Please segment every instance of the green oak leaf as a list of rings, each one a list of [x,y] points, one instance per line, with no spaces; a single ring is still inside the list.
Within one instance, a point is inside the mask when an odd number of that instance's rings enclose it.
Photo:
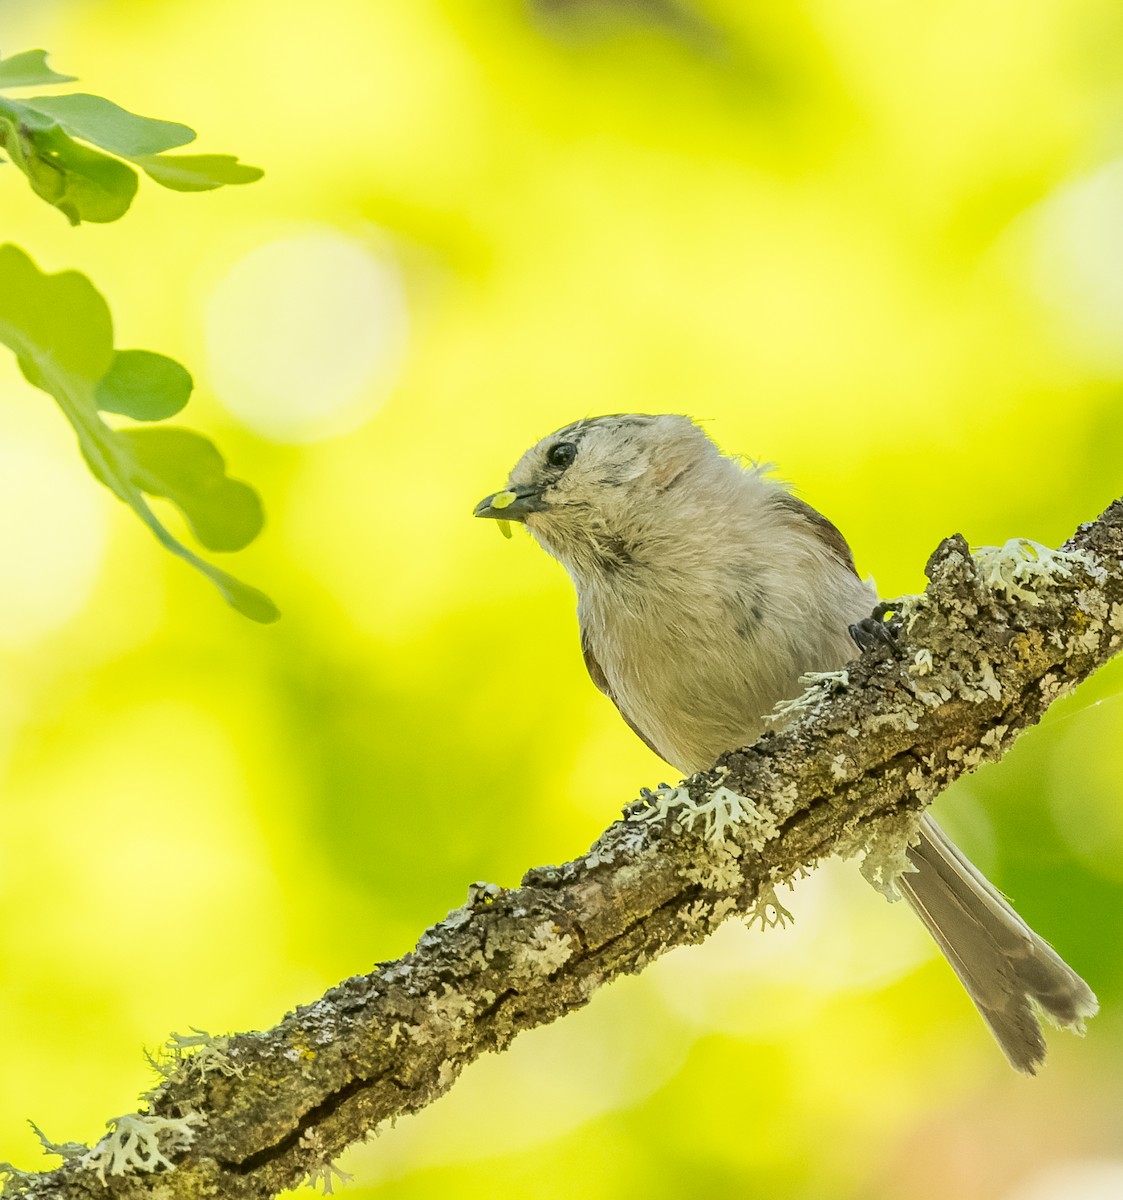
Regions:
[[[187,144],[196,138],[195,131],[186,125],[139,116],[101,97],[85,93],[74,93],[65,95],[33,97],[20,103],[58,123],[68,134],[126,159],[139,155],[152,155]]]
[[[119,431],[117,436],[127,447],[136,466],[132,481],[146,493],[167,498],[180,509],[200,543],[212,551],[235,551],[245,548],[260,532],[263,525],[262,507],[256,492],[246,484],[226,476],[224,460],[214,444],[200,434],[181,428],[154,427]]]
[[[110,366],[96,384],[94,398],[98,410],[124,415],[140,421],[159,421],[175,415],[186,405],[193,387],[191,375],[180,363],[164,355],[144,350],[118,350]]]
[[[72,140],[61,128],[54,126],[37,129],[29,136],[26,131],[21,135],[0,112],[0,138],[8,147],[14,161],[27,176],[34,191],[42,198],[62,211],[74,226],[84,220],[96,223],[113,222],[127,211],[137,190],[137,174],[126,164]]]
[[[120,377],[148,376],[163,379],[165,406],[175,387],[169,369],[136,359],[137,351],[114,352],[112,325],[107,303],[86,277],[72,270],[53,275],[42,273],[23,251],[12,245],[0,246],[0,341],[14,351],[27,380],[52,395],[76,432],[80,449],[94,475],[133,510],[163,546],[207,576],[236,610],[257,622],[271,622],[280,615],[271,599],[203,559],[179,542],[156,517],[143,493],[168,497],[179,506],[204,544],[217,549],[243,547],[261,527],[260,502],[247,484],[227,479],[220,453],[203,436],[182,430],[113,430],[100,419],[96,399],[99,392],[135,406],[139,403]],[[143,436],[158,433],[166,435],[161,440]]]
[[[156,182],[169,189],[187,192],[212,190],[224,185],[237,185],[253,182],[261,178],[264,172],[259,168],[240,163],[234,155],[163,155],[135,156],[130,159]]]
[[[22,52],[0,60],[0,89],[43,85],[68,82],[73,82],[76,77],[57,73],[46,65],[47,52],[41,49],[35,49]]]
[[[112,322],[107,303],[84,275],[68,270],[54,275],[43,274],[23,251],[12,245],[0,246],[0,339],[16,353],[26,376],[38,387],[44,387],[37,365],[41,359],[50,362],[61,374],[88,382],[91,388],[112,364]]]
[[[64,213],[72,225],[85,221],[104,223],[116,220],[128,210],[138,188],[136,172],[126,162],[134,162],[162,187],[183,192],[203,191],[256,181],[264,172],[227,155],[169,155],[164,152],[193,142],[196,132],[187,125],[137,115],[100,96],[80,92],[53,96],[35,96],[17,99],[0,94],[0,146],[28,178],[35,193]],[[58,75],[45,66],[45,52],[35,49],[0,60],[0,88],[70,81],[71,77]]]

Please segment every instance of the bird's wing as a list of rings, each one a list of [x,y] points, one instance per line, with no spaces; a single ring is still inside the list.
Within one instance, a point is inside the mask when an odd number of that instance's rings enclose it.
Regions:
[[[611,700],[630,729],[650,750],[665,761],[670,761],[633,722],[626,712],[622,709],[617,698],[614,694],[603,671],[592,650],[586,631],[581,629],[581,642],[584,661],[589,674],[596,687]]]
[[[806,502],[787,492],[779,492],[775,497],[775,502],[784,509],[806,522],[814,534],[840,563],[856,576],[857,572],[852,553],[844,537],[834,524]]]

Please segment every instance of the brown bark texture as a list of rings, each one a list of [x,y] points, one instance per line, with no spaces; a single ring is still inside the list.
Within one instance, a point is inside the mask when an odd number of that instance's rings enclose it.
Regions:
[[[502,1052],[519,1032],[554,1020],[588,1003],[597,989],[621,974],[637,972],[672,947],[699,942],[731,916],[773,922],[784,914],[775,892],[833,854],[860,855],[870,881],[889,890],[920,811],[953,780],[1001,754],[1056,701],[1123,647],[1123,499],[1076,533],[1058,553],[1020,540],[972,555],[961,536],[946,538],[928,561],[928,590],[889,606],[893,640],[869,650],[845,672],[815,678],[756,744],[725,755],[712,770],[632,802],[582,858],[529,870],[518,889],[473,884],[466,902],[420,936],[413,952],[346,980],[267,1030],[217,1038],[185,1038],[165,1066],[166,1078],[92,1147],[62,1145],[63,1165],[39,1174],[9,1172],[6,1194],[79,1200],[141,1197],[258,1200],[311,1180],[330,1183],[331,1159],[381,1126],[425,1107],[452,1086],[463,1067],[486,1052]]]

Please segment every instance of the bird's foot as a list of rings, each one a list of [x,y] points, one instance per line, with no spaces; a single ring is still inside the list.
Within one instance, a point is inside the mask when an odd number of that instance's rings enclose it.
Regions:
[[[850,635],[861,651],[865,652],[880,646],[887,646],[893,654],[897,653],[896,641],[903,624],[902,619],[895,615],[896,611],[894,604],[884,602],[877,605],[870,616],[849,626]]]

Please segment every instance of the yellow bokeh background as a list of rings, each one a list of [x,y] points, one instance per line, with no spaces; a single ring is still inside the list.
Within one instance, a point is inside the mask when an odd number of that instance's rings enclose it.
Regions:
[[[234,152],[267,171],[256,185],[185,197],[146,182],[121,223],[73,229],[3,168],[4,233],[48,270],[82,269],[110,300],[118,342],[180,357],[198,384],[181,422],[208,433],[266,501],[266,533],[230,567],[278,600],[284,620],[265,629],[240,618],[88,476],[63,418],[0,353],[0,984],[0,1156],[28,1169],[43,1163],[28,1117],[56,1140],[92,1140],[153,1081],[141,1055],[175,1031],[258,1029],[346,976],[404,952],[479,879],[514,886],[525,868],[578,855],[639,788],[668,776],[583,675],[568,579],[525,536],[508,543],[469,515],[531,441],[571,419],[604,411],[688,411],[725,447],[771,463],[842,528],[886,597],[921,588],[925,558],[947,533],[984,545],[1021,535],[1056,545],[1123,490],[1123,9],[1108,0],[738,3],[321,0],[312,6],[253,0],[0,0],[4,52],[46,46],[56,68],[136,112],[192,123],[203,152]],[[795,890],[792,929],[749,933],[736,924],[600,994],[586,1010],[469,1069],[446,1099],[343,1158],[355,1198],[707,1196],[943,1200],[1107,1200],[1123,1192],[1123,677],[1115,665],[1063,704],[1002,763],[957,786],[936,808],[970,853],[1098,990],[1104,1009],[1083,1041],[1058,1033],[1038,1079],[1015,1077],[917,923],[864,886],[852,864],[832,864]]]

